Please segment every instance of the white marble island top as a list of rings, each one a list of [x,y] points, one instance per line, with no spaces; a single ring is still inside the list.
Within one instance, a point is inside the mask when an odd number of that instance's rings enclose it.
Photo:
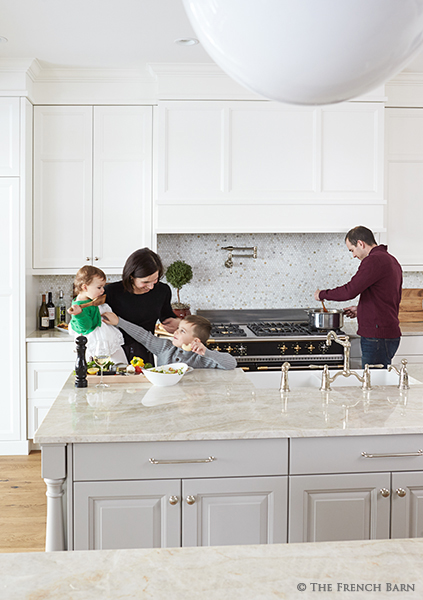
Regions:
[[[148,383],[117,383],[102,391],[95,387],[75,389],[73,376],[69,378],[34,437],[34,442],[42,444],[55,443],[208,440],[374,435],[423,433],[423,384],[412,385],[409,390],[401,391],[395,386],[377,386],[369,392],[363,392],[359,386],[341,387],[324,393],[315,388],[297,388],[282,396],[278,389],[256,389],[240,369],[233,371],[209,370],[196,370],[186,375],[177,386],[163,388],[155,387]],[[423,381],[423,365],[409,365],[409,374]]]
[[[423,539],[404,540],[391,540],[213,547],[35,553],[23,554],[0,554],[1,600],[59,599],[66,600],[110,600],[147,598],[185,600],[192,597],[214,600],[238,599],[249,600],[316,597],[321,599],[392,598],[421,598],[423,593]]]

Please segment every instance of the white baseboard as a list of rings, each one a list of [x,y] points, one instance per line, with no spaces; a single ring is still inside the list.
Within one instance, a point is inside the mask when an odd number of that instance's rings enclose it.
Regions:
[[[0,455],[28,455],[31,450],[29,440],[23,441],[12,441],[8,442],[4,441],[0,442]]]

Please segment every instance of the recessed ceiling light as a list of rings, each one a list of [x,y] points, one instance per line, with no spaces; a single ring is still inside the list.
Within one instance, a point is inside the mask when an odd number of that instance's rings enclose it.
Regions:
[[[186,46],[190,46],[195,45],[199,43],[198,39],[194,38],[179,38],[181,39],[176,39],[175,42],[176,44]]]
[[[8,39],[2,36],[0,36],[0,43],[7,43],[8,41]]]

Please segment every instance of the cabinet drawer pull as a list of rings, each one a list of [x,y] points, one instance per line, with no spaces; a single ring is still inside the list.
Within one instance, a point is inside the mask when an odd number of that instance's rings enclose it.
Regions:
[[[193,505],[195,502],[196,501],[195,496],[189,495],[187,495],[186,500],[186,501],[188,505]]]
[[[177,496],[173,495],[172,494],[169,498],[169,502],[171,505],[175,505],[177,504],[179,500]]]
[[[384,453],[378,454],[369,454],[366,452],[362,452],[361,455],[365,458],[380,458],[403,457],[414,457],[423,456],[423,450],[421,449],[416,452],[392,453],[382,454]]]
[[[152,464],[176,464],[199,463],[208,463],[212,462],[216,460],[216,458],[212,456],[207,457],[209,458],[201,459],[178,459],[174,460],[168,459],[162,460],[153,458],[149,458],[149,462]]]
[[[380,492],[383,497],[386,498],[390,496],[390,490],[386,489],[388,488],[383,488],[379,490],[381,491]]]
[[[406,490],[402,488],[398,488],[397,487],[396,492],[399,497],[404,497],[406,494]]]

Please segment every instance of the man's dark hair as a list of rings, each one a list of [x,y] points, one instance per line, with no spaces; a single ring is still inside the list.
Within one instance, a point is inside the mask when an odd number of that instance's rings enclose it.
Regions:
[[[345,237],[345,241],[348,240],[352,246],[356,246],[359,240],[370,246],[377,245],[373,232],[369,229],[363,226],[356,226],[347,233]]]

